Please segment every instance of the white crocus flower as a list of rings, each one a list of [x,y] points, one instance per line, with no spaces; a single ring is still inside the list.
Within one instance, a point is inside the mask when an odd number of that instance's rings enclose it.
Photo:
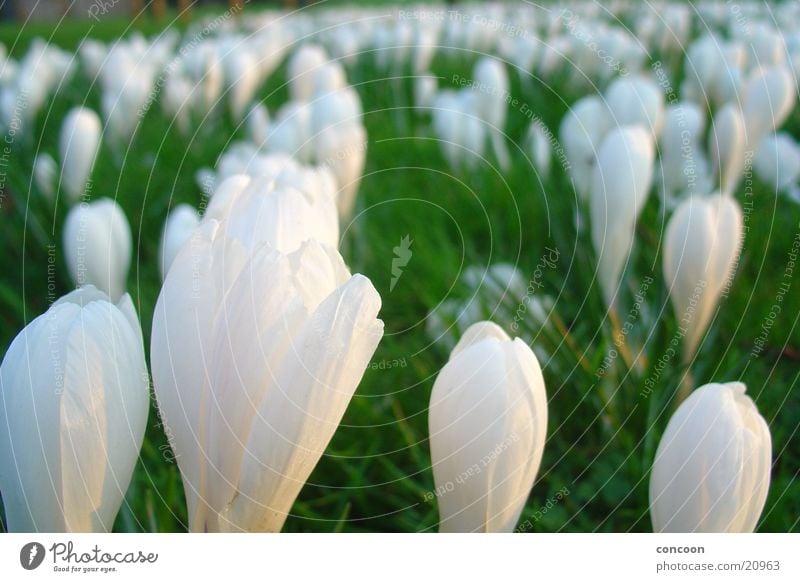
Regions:
[[[33,179],[38,190],[48,199],[52,199],[55,192],[55,188],[58,174],[58,168],[56,163],[52,156],[45,152],[41,152],[35,157],[33,168]]]
[[[132,238],[129,224],[122,209],[110,198],[103,198],[91,203],[83,203],[71,209],[65,221],[63,235],[64,249],[68,270],[73,280],[78,286],[92,284],[116,300],[125,292],[126,282],[132,254]]]
[[[745,86],[742,107],[742,111],[746,127],[747,142],[751,149],[755,148],[763,137],[769,133],[779,128],[792,112],[796,99],[797,84],[789,68],[782,65],[767,69],[760,69],[753,73]]]
[[[637,75],[632,77],[619,77],[611,84],[606,92],[606,101],[613,124],[621,126],[632,125],[641,125],[651,131],[655,136],[659,136],[664,122],[664,99],[663,92],[653,80],[643,75]]]
[[[173,209],[166,219],[159,247],[159,267],[162,279],[165,279],[170,266],[185,242],[190,238],[191,234],[200,222],[199,214],[193,207],[187,204],[180,204]]]
[[[671,418],[657,449],[650,479],[650,511],[655,532],[750,533],[754,531],[766,500],[770,483],[771,439],[769,428],[750,397],[745,394],[746,386],[738,382],[708,384],[697,389],[680,406]]]
[[[709,136],[709,150],[715,173],[719,180],[720,190],[723,194],[731,195],[735,191],[745,169],[747,140],[745,120],[740,109],[733,103],[729,103],[718,112],[713,119],[713,123]]]
[[[15,338],[4,357],[0,371],[0,484],[8,530],[22,532],[110,532],[132,476],[146,428],[149,403],[149,385],[140,326],[130,295],[125,294],[115,306],[105,294],[88,285],[72,292],[55,302],[46,313],[36,318]]]
[[[685,334],[683,347],[684,361],[689,361],[694,355],[714,314],[718,301],[733,275],[743,240],[743,219],[741,210],[736,200],[729,196],[716,194],[708,197],[695,196],[688,199],[681,204],[670,219],[665,233],[663,271],[679,324]]]
[[[642,126],[629,126],[613,129],[605,138],[599,152],[593,174],[590,204],[592,240],[598,257],[598,279],[604,298],[609,306],[613,304],[622,273],[635,239],[635,228],[638,217],[644,207],[650,188],[652,178],[655,150],[652,134]]]
[[[289,255],[262,244],[250,250],[228,235],[225,223],[209,220],[196,229],[172,264],[155,308],[151,352],[155,390],[164,422],[168,429],[184,482],[192,531],[280,531],[294,500],[331,439],[381,337],[383,326],[376,318],[381,301],[370,281],[361,275],[351,276],[337,251],[311,239]]]
[[[575,183],[576,190],[582,199],[588,198],[591,190],[593,170],[600,146],[612,123],[607,107],[599,96],[594,95],[583,98],[574,104],[564,116],[559,129],[559,134],[565,153],[570,164],[570,173]]]
[[[530,348],[520,339],[513,340],[498,326],[489,322],[480,322],[470,327],[453,351],[449,360],[435,381],[429,409],[429,426],[432,462],[439,507],[441,532],[511,532],[515,526],[533,485],[542,459],[547,429],[547,396],[539,363]]]
[[[77,201],[83,194],[92,171],[99,148],[101,139],[101,121],[95,112],[89,109],[81,107],[75,107],[68,113],[62,124],[59,139],[59,151],[61,159],[61,184],[71,202]]]
[[[304,44],[290,57],[287,67],[287,75],[290,97],[294,101],[309,101],[313,95],[315,83],[315,75],[318,69],[325,65],[329,61],[324,49],[318,45],[312,44]]]

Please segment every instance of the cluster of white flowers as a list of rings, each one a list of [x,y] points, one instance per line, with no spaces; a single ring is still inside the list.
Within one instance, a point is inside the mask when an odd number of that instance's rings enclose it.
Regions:
[[[601,297],[613,316],[628,277],[641,213],[655,191],[666,221],[661,268],[683,333],[683,364],[690,366],[740,259],[745,223],[736,190],[751,168],[778,193],[800,191],[800,144],[781,127],[795,110],[800,52],[800,4],[730,7],[721,1],[635,3],[571,2],[559,7],[520,3],[396,9],[348,8],[208,18],[180,34],[170,30],[150,40],[138,34],[108,44],[86,39],[74,55],[37,40],[19,61],[0,53],[0,126],[6,135],[30,140],[41,109],[78,74],[99,84],[101,115],[78,102],[61,123],[57,160],[43,152],[33,161],[32,184],[49,200],[63,193],[71,207],[62,229],[68,270],[78,287],[21,331],[5,355],[0,373],[0,444],[0,484],[10,530],[110,531],[129,482],[147,426],[148,378],[141,327],[126,287],[133,249],[130,226],[119,204],[105,197],[90,201],[94,163],[104,145],[117,154],[128,148],[153,105],[187,138],[222,116],[245,127],[246,137],[221,150],[214,167],[197,169],[197,183],[208,198],[200,210],[183,203],[166,215],[158,261],[163,283],[153,318],[150,358],[155,397],[184,481],[192,531],[279,531],[302,487],[331,440],[383,334],[380,297],[368,278],[350,272],[339,251],[340,222],[353,214],[368,151],[361,96],[347,80],[359,68],[395,79],[412,73],[414,106],[453,169],[467,174],[494,162],[503,174],[527,151],[539,176],[551,176],[554,152],[574,187],[575,214],[588,219]],[[509,336],[497,311],[505,309],[541,329],[547,325],[556,306],[548,294],[534,294],[514,265],[467,268],[461,280],[470,297],[444,301],[428,315],[427,333],[452,353],[434,383],[429,412],[431,450],[442,531],[513,531],[536,478],[547,437],[547,394],[539,362],[548,352]],[[754,531],[767,497],[771,454],[770,431],[741,383],[702,385],[679,405],[658,447],[649,485],[652,520],[657,531]],[[541,81],[578,97],[553,132],[525,100],[511,94],[513,74],[527,90]],[[284,63],[289,99],[272,115],[258,93]],[[522,148],[509,148],[508,111],[515,109],[532,120]],[[468,57],[475,59],[471,77],[435,75],[433,69]]]

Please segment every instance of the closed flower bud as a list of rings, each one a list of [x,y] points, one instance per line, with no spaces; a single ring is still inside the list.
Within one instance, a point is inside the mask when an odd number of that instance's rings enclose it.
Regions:
[[[338,186],[336,201],[339,217],[343,219],[350,217],[354,207],[358,190],[363,174],[366,161],[367,147],[367,139],[365,127],[359,123],[348,123],[343,125],[328,127],[317,136],[316,151],[316,157],[317,163],[330,169],[336,178]]]
[[[132,251],[132,238],[129,224],[121,208],[111,199],[103,198],[94,202],[81,204],[73,208],[66,217],[63,235],[64,248],[68,270],[75,284],[79,286],[92,284],[116,301],[125,292]]]
[[[382,335],[383,325],[377,318],[381,300],[369,280],[359,274],[351,276],[337,251],[312,240],[288,255],[263,244],[249,251],[235,238],[227,238],[225,225],[212,220],[200,224],[172,264],[159,296],[154,315],[151,356],[155,389],[163,421],[168,429],[184,483],[191,531],[280,531],[294,501],[332,437]]]
[[[90,176],[99,149],[101,138],[101,121],[95,112],[89,109],[77,106],[68,113],[62,125],[59,140],[59,151],[61,159],[61,184],[71,202],[77,201],[83,194]]]
[[[587,199],[591,189],[592,175],[596,157],[603,139],[610,128],[612,122],[607,107],[599,96],[593,95],[582,98],[566,113],[561,123],[559,131],[560,138],[570,165],[570,174],[574,181],[576,189],[581,198]]]
[[[243,117],[258,88],[260,82],[257,58],[248,51],[241,47],[237,47],[225,55],[223,60],[225,77],[229,88],[229,104],[232,118],[237,121]]]
[[[36,157],[34,161],[33,172],[34,181],[39,191],[48,199],[52,199],[55,192],[55,188],[58,170],[55,160],[47,152],[41,152]]]
[[[800,146],[787,132],[781,132],[774,134],[769,134],[762,140],[755,155],[753,165],[760,178],[772,186],[775,191],[787,190],[800,179]]]
[[[742,108],[747,132],[747,142],[751,148],[755,148],[761,139],[767,134],[779,128],[791,113],[796,99],[796,87],[795,80],[790,69],[785,66],[779,66],[767,69],[761,69],[752,74],[745,87]]]
[[[46,313],[33,320],[13,341],[0,366],[0,429],[4,435],[0,442],[0,488],[6,513],[6,524],[9,531],[70,532],[105,532],[111,530],[131,478],[146,428],[149,403],[149,386],[140,325],[130,297],[126,295],[115,305],[101,292],[88,285],[70,293],[54,303]]]
[[[421,114],[429,113],[429,109],[433,106],[438,86],[438,78],[429,73],[414,78],[414,103],[418,113]]]
[[[634,242],[636,221],[645,204],[651,185],[655,152],[653,135],[641,125],[613,129],[604,140],[599,152],[593,174],[590,204],[592,241],[598,257],[598,279],[604,298],[610,307],[614,301],[622,272]]]
[[[606,92],[606,98],[612,123],[616,126],[641,125],[649,130],[656,136],[660,134],[664,119],[664,101],[663,92],[653,80],[647,77],[638,75],[631,77],[621,77],[613,81]]]
[[[516,524],[535,480],[541,462],[547,430],[547,397],[539,363],[530,348],[520,339],[513,340],[498,326],[489,322],[479,322],[469,328],[453,351],[449,360],[436,379],[431,396],[429,422],[432,463],[439,506],[441,532],[511,532]]]
[[[741,112],[735,104],[729,103],[718,112],[713,120],[712,130],[709,135],[709,150],[715,173],[719,180],[720,190],[723,194],[732,194],[736,189],[745,167],[747,139],[745,121]]]
[[[183,245],[190,237],[194,229],[199,224],[200,218],[197,211],[191,206],[187,204],[180,204],[173,209],[168,216],[163,230],[159,248],[159,265],[162,281],[164,280],[171,264]]]
[[[260,147],[266,143],[270,128],[270,118],[269,113],[266,107],[263,103],[256,103],[250,110],[246,119],[246,127],[248,138],[256,145]]]
[[[318,69],[328,62],[328,58],[324,49],[318,45],[312,44],[304,44],[289,58],[287,70],[290,98],[294,101],[309,101],[313,95],[315,86],[315,75]]]
[[[738,382],[708,384],[697,389],[681,404],[670,420],[658,446],[650,479],[650,509],[654,532],[750,533],[754,531],[766,500],[770,483],[771,439],[769,428],[750,397],[745,394],[746,386]]]
[[[487,125],[487,131],[492,149],[500,167],[504,171],[509,171],[511,164],[511,160],[505,140],[505,126],[507,111],[507,101],[509,94],[509,79],[504,64],[497,59],[489,57],[483,57],[476,63],[473,74],[477,87],[475,91],[475,112]]]
[[[688,199],[679,206],[668,223],[665,236],[663,270],[665,281],[669,288],[673,306],[681,329],[685,332],[683,348],[684,361],[688,362],[694,355],[711,320],[721,295],[732,277],[742,244],[743,234],[743,222],[742,213],[735,199],[719,194],[706,197],[695,196]]]
[[[538,175],[543,179],[548,178],[550,174],[552,153],[551,139],[553,139],[549,129],[548,129],[539,121],[534,121],[531,125],[528,132],[529,148],[530,157]]]
[[[708,187],[713,189],[707,157],[701,145],[705,124],[704,114],[700,107],[689,101],[682,101],[667,107],[664,126],[660,137],[661,177],[664,189],[668,194],[679,193],[708,193]]]

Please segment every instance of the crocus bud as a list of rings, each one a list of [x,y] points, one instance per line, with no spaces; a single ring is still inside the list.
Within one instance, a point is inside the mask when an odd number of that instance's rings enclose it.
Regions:
[[[769,134],[762,140],[755,155],[753,163],[755,169],[761,179],[771,185],[775,191],[788,190],[800,177],[800,146],[787,132],[780,132],[775,134]]]
[[[695,390],[679,407],[670,420],[658,446],[650,478],[650,512],[655,532],[750,533],[754,531],[766,500],[770,481],[771,451],[771,438],[768,426],[746,391],[745,385],[738,382],[707,384]]]
[[[270,118],[269,113],[266,107],[263,103],[256,103],[250,110],[246,119],[246,124],[247,134],[249,138],[255,145],[260,146],[265,144],[269,134],[270,122]]]
[[[190,238],[192,231],[198,226],[200,219],[198,212],[191,206],[187,204],[180,204],[171,211],[165,223],[159,247],[159,265],[162,281],[165,279],[170,266],[183,245]]]
[[[530,348],[519,338],[513,340],[498,326],[490,322],[479,322],[469,328],[452,352],[450,359],[436,379],[431,396],[429,422],[432,463],[439,506],[441,532],[511,532],[515,526],[532,487],[541,462],[547,430],[547,397],[539,363]]]
[[[438,78],[429,73],[415,77],[414,84],[414,101],[417,112],[421,114],[425,113],[429,113],[429,109],[433,106],[438,86]]]
[[[293,502],[334,433],[382,335],[383,323],[376,318],[381,301],[370,281],[361,275],[351,276],[337,251],[310,239],[292,254],[284,254],[264,244],[250,251],[228,236],[223,224],[210,220],[195,230],[172,264],[155,307],[151,351],[154,384],[162,419],[167,427],[184,482],[191,531],[280,531]]]
[[[106,122],[106,134],[113,146],[129,142],[141,120],[141,116],[148,109],[148,101],[151,97],[155,74],[154,69],[123,48],[115,48],[110,52],[108,61],[101,72],[100,80],[103,91],[101,98],[102,108]]]
[[[723,194],[732,194],[736,189],[745,167],[747,142],[745,121],[740,109],[734,103],[730,103],[719,111],[713,119],[712,129],[709,135],[709,149],[715,172],[719,180],[720,190]]]
[[[550,174],[552,152],[551,139],[553,139],[552,134],[539,120],[532,122],[528,132],[529,150],[532,162],[538,174],[543,178],[547,178]]]
[[[506,171],[510,168],[511,160],[505,141],[504,133],[509,92],[509,81],[505,67],[501,61],[490,57],[484,57],[477,62],[474,69],[474,77],[477,88],[475,92],[475,111],[479,117],[487,123],[490,142],[496,158],[501,168]]]
[[[258,87],[259,83],[258,65],[256,57],[247,50],[238,47],[224,58],[225,74],[229,89],[230,109],[232,118],[237,121],[242,118]]]
[[[352,212],[366,163],[367,143],[366,129],[359,123],[348,123],[343,125],[328,127],[317,136],[316,149],[316,155],[317,163],[330,169],[336,177],[338,188],[336,203],[339,215],[342,219],[348,218]]]
[[[35,157],[33,168],[33,178],[37,188],[47,199],[51,199],[55,192],[55,188],[58,169],[55,160],[47,152],[41,152]]]
[[[308,104],[299,102],[290,102],[283,105],[279,110],[274,123],[270,127],[270,131],[267,137],[267,147],[269,151],[289,154],[305,164],[309,161],[313,152],[311,148],[314,144],[310,131],[311,123],[311,110]]]
[[[717,194],[708,197],[694,196],[684,201],[677,209],[669,221],[665,234],[663,272],[680,327],[685,336],[683,347],[684,361],[688,362],[693,357],[713,315],[720,297],[732,277],[742,244],[743,236],[743,222],[742,213],[736,200],[729,196]]]
[[[716,87],[720,75],[724,74],[725,66],[721,46],[721,40],[711,35],[707,35],[693,42],[686,52],[684,68],[686,72],[681,94],[686,94],[688,98],[705,107],[709,100],[714,101],[717,97]]]
[[[644,76],[638,75],[631,77],[620,77],[613,81],[606,92],[606,99],[612,123],[619,126],[632,125],[642,125],[657,137],[660,133],[664,119],[664,101],[663,92],[653,80]]]
[[[252,250],[262,243],[267,243],[273,248],[285,253],[289,253],[299,248],[304,241],[312,238],[336,249],[339,241],[339,224],[335,201],[330,193],[283,185],[287,183],[283,179],[280,187],[276,187],[270,177],[253,178],[236,196],[230,196],[228,209],[222,209],[215,204],[214,213],[226,219],[223,227],[228,238],[235,239],[246,248]],[[235,191],[236,187],[232,176],[222,184],[230,191]],[[217,202],[217,193],[211,201]]]
[[[163,113],[174,124],[183,135],[188,135],[190,131],[191,117],[192,111],[199,94],[193,92],[194,87],[191,81],[183,75],[181,71],[175,70],[168,73],[164,82],[163,96],[160,100]]]
[[[290,96],[293,101],[305,101],[310,100],[314,92],[315,78],[315,72],[329,60],[324,49],[318,45],[312,44],[305,44],[298,49],[289,60],[287,67],[287,76]]]
[[[59,139],[59,151],[61,158],[61,184],[71,202],[77,201],[84,192],[92,170],[99,148],[101,136],[101,123],[97,114],[92,110],[82,107],[76,107],[69,112],[62,124]]]
[[[194,104],[200,108],[200,112],[204,114],[210,112],[218,101],[224,85],[224,71],[217,54],[217,49],[211,41],[206,41],[196,46],[194,50],[187,52],[186,57],[186,68],[192,79],[197,97]]]
[[[708,162],[701,143],[705,122],[703,111],[694,102],[683,101],[667,107],[663,129],[660,138],[661,168],[661,177],[664,189],[668,194],[683,192],[708,194],[708,188],[713,189]]]
[[[146,428],[149,402],[149,386],[140,325],[130,297],[126,294],[116,305],[94,287],[87,286],[70,293],[54,303],[46,313],[36,318],[14,339],[0,367],[0,429],[4,435],[0,442],[0,486],[9,530],[34,532],[110,532],[131,478]]]
[[[653,135],[641,125],[611,129],[600,148],[593,174],[590,202],[592,240],[598,257],[598,280],[607,304],[612,305],[624,266],[633,245],[636,221],[645,204],[651,184],[655,152]]]
[[[577,192],[583,199],[587,198],[591,189],[592,175],[596,157],[603,139],[611,126],[611,119],[606,106],[599,96],[593,95],[582,98],[577,102],[573,106],[565,115],[560,126],[559,133],[565,152],[570,164],[570,173],[574,181]]]
[[[126,290],[126,282],[132,254],[132,238],[129,224],[121,208],[110,198],[103,198],[91,203],[83,203],[71,209],[65,221],[63,240],[68,270],[73,280],[78,286],[92,284],[116,301]]]
[[[360,123],[363,111],[360,98],[353,87],[348,86],[341,89],[317,95],[310,105],[310,136],[316,136],[326,128],[332,126],[339,126],[347,124]]]
[[[742,109],[746,126],[747,142],[751,148],[755,147],[764,136],[780,127],[792,111],[796,97],[796,86],[794,78],[790,70],[783,65],[767,69],[761,69],[752,74],[744,90]]]
[[[313,94],[320,95],[330,92],[334,92],[347,87],[347,80],[346,73],[342,64],[336,61],[329,61],[313,72],[313,85],[314,87]]]

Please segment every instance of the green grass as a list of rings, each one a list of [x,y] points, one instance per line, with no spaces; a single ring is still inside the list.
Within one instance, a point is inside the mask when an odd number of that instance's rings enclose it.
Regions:
[[[523,320],[524,334],[549,350],[551,359],[542,362],[550,400],[548,440],[539,476],[521,520],[529,531],[650,531],[647,503],[648,471],[683,371],[676,360],[669,363],[649,398],[639,393],[677,328],[661,274],[660,241],[665,223],[656,196],[652,196],[639,223],[639,237],[627,276],[630,292],[619,305],[623,319],[643,276],[655,279],[646,296],[647,310],[636,322],[630,345],[647,363],[644,370],[629,370],[618,357],[604,377],[596,373],[612,345],[611,329],[594,280],[594,254],[586,232],[575,231],[576,201],[568,178],[554,159],[552,177],[539,179],[523,152],[513,147],[514,169],[504,176],[488,163],[469,173],[451,172],[429,130],[429,120],[410,109],[411,80],[387,81],[366,58],[348,75],[362,97],[369,141],[367,166],[353,223],[343,225],[342,253],[353,271],[368,275],[382,296],[386,333],[372,361],[406,360],[406,367],[368,369],[337,433],[294,506],[284,531],[436,531],[437,507],[424,495],[434,489],[427,435],[427,407],[433,381],[449,355],[425,335],[424,320],[428,311],[450,295],[463,293],[456,283],[466,265],[510,262],[530,277],[546,246],[560,250],[557,268],[544,270],[545,291],[553,297],[572,344],[539,332]],[[771,428],[773,440],[772,486],[759,531],[797,531],[800,500],[797,473],[800,462],[800,400],[795,389],[800,369],[800,297],[794,280],[761,357],[750,359],[753,342],[773,304],[792,239],[800,229],[800,208],[757,183],[743,256],[737,275],[692,369],[696,382],[743,380]],[[160,283],[156,259],[159,234],[168,208],[185,201],[199,207],[203,200],[192,176],[197,168],[212,165],[220,152],[242,133],[221,115],[209,121],[190,139],[182,138],[154,105],[122,156],[104,145],[93,175],[93,196],[113,196],[125,210],[134,232],[135,256],[128,287],[139,312],[147,344]],[[99,107],[98,88],[85,95],[86,81],[78,77],[38,117],[32,142],[16,141],[2,208],[0,304],[0,349],[3,353],[20,328],[49,307],[47,260],[54,252],[56,297],[72,289],[61,251],[61,228],[67,207],[49,205],[30,184],[30,168],[37,149],[55,154],[60,120],[76,101]],[[141,459],[114,528],[119,531],[184,531],[186,514],[180,477],[153,406]],[[534,80],[524,88],[512,73],[512,94],[528,105],[555,133],[564,110],[581,95]],[[394,289],[390,291],[392,250],[406,234],[413,238],[413,255]],[[284,70],[277,70],[261,93],[272,113],[287,99]],[[433,68],[446,86],[454,72],[468,77],[473,60],[439,58]],[[508,134],[519,144],[530,121],[520,110],[509,108]],[[111,25],[92,31],[109,39],[120,32]],[[796,136],[800,123],[796,112],[787,126]],[[501,323],[513,317],[513,309],[497,317]],[[76,29],[70,47],[86,34]]]

